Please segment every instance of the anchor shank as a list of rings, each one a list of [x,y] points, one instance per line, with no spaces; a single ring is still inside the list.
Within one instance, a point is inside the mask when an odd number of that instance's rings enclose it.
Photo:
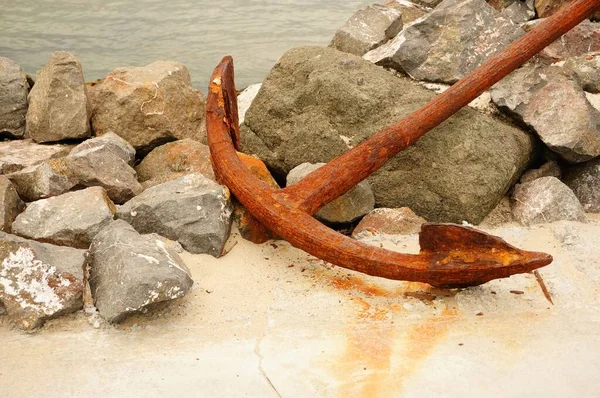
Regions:
[[[398,122],[379,131],[356,147],[331,161],[326,165],[314,171],[297,183],[282,190],[277,196],[289,203],[294,203],[299,209],[311,214],[316,213],[321,207],[345,193],[380,168],[391,158],[415,142],[426,133],[443,122],[480,95],[493,85],[585,19],[600,7],[600,0],[576,0],[540,24],[532,30],[484,63],[443,93],[437,96],[421,108]]]

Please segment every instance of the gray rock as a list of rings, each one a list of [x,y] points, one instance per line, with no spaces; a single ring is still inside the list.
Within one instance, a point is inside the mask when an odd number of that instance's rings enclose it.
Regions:
[[[453,84],[496,53],[502,50],[511,42],[523,35],[523,31],[516,25],[482,0],[445,0],[430,13],[421,20],[404,29],[396,38],[380,50],[387,54],[387,58],[378,60],[371,54],[364,55],[366,59],[405,72],[414,79]]]
[[[318,219],[333,223],[344,223],[351,222],[373,210],[375,203],[375,199],[371,187],[367,181],[363,181],[351,190],[321,208],[315,215]],[[303,163],[291,170],[287,176],[286,181],[288,186],[295,184],[301,180],[313,171],[325,165],[325,163],[319,163],[315,164],[307,163]]]
[[[86,92],[86,87],[81,65],[73,55],[67,52],[61,51],[52,54],[50,60],[42,70],[38,71],[35,84],[29,94],[29,107],[26,119],[26,134],[36,142],[52,142],[71,139],[79,139],[89,137],[91,133],[90,126],[90,112]]]
[[[25,207],[25,203],[20,198],[12,183],[5,176],[0,176],[0,230],[3,231],[10,232],[12,223],[17,216]]]
[[[576,163],[588,160],[600,155],[600,114],[590,103],[578,83],[571,77],[563,73],[560,68],[530,63],[512,73],[491,89],[492,100],[500,109],[509,113],[519,121],[529,126],[535,130],[542,140],[551,150],[570,162]]]
[[[437,6],[441,3],[442,3],[442,0],[413,0],[413,2],[419,5],[430,8],[433,8]]]
[[[383,44],[395,36],[401,31],[403,24],[401,14],[397,9],[375,4],[364,7],[356,12],[352,16],[336,33],[330,45],[338,50],[361,56],[367,52]]]
[[[237,98],[238,108],[238,119],[240,126],[244,122],[245,118],[245,114],[249,108],[252,102],[258,93],[262,85],[263,84],[255,84],[251,85],[246,88],[239,94]]]
[[[515,219],[523,225],[529,225],[554,222],[564,220],[587,222],[587,218],[581,205],[574,193],[570,188],[555,177],[543,177],[524,184],[517,185],[512,196],[513,204],[512,209]]]
[[[507,7],[503,11],[502,9],[501,15],[516,24],[521,24],[530,20],[534,18],[536,14],[533,8],[528,5],[527,3],[519,1],[515,1]]]
[[[358,238],[364,234],[373,234],[378,233],[392,235],[404,235],[415,234],[419,232],[422,224],[426,222],[426,220],[416,215],[411,209],[405,207],[397,209],[383,208],[374,209],[361,220],[352,233],[352,238]]]
[[[190,272],[176,253],[167,248],[161,240],[146,236],[142,236],[122,219],[112,223],[97,234],[90,248],[90,276],[89,281],[94,303],[102,317],[111,322],[120,322],[131,314],[145,309],[153,304],[182,297],[188,292],[193,283]]]
[[[178,241],[186,250],[192,253],[207,253],[219,258],[230,232],[232,208],[228,189],[199,174],[189,174],[178,179],[166,182],[147,189],[139,195],[118,208],[117,217],[128,222],[140,233],[157,233],[169,239]]]
[[[564,68],[573,71],[583,89],[588,92],[595,93],[600,93],[600,52],[595,52],[567,59],[564,65]]]
[[[430,100],[436,95],[406,78],[397,76],[358,57],[329,48],[305,47],[289,50],[271,71],[247,113],[242,133],[242,151],[257,155],[280,177],[284,176],[293,168],[302,163],[327,162],[361,142],[377,131],[409,114]],[[495,119],[471,109],[463,109],[442,125],[426,135],[415,144],[395,157],[369,179],[378,207],[409,207],[419,215],[431,221],[460,222],[466,220],[475,224],[490,212],[522,173],[527,164],[534,145],[530,135]]]
[[[75,156],[83,152],[89,151],[96,148],[101,148],[105,151],[109,151],[127,163],[129,166],[133,166],[135,162],[136,152],[132,145],[122,138],[113,132],[109,132],[100,136],[87,140],[73,148],[70,153],[70,156]]]
[[[24,330],[32,330],[41,326],[46,320],[77,311],[82,307],[82,294],[83,290],[82,281],[70,273],[61,271],[53,264],[46,262],[33,246],[26,243],[17,243],[3,240],[0,244],[0,300],[6,308],[7,313],[16,324]]]
[[[72,145],[47,145],[37,144],[28,138],[24,140],[17,140],[0,142],[0,174],[9,174],[52,158],[58,158],[67,155],[73,147]]]
[[[30,166],[17,172],[6,175],[15,187],[20,197],[25,201],[29,202],[60,195],[67,192],[77,184],[77,179],[72,175],[69,163],[66,158],[59,158],[45,161],[36,165]]]
[[[94,186],[102,186],[114,203],[123,203],[132,198],[144,190],[138,181],[136,171],[129,165],[135,157],[131,158],[127,147],[121,142],[102,136],[102,137],[86,141],[74,148],[67,158],[69,168],[78,185],[87,187]]]
[[[0,243],[5,243],[9,242],[31,247],[36,253],[40,261],[51,265],[57,268],[57,270],[63,273],[68,273],[76,277],[79,284],[83,287],[83,268],[86,263],[86,250],[40,242],[23,238],[19,236],[0,231]]]
[[[79,191],[71,192],[58,196],[37,201],[30,204],[25,211],[18,216],[13,223],[12,230],[15,234],[40,241],[61,245],[87,249],[96,233],[112,221],[116,209],[103,188],[97,187],[92,187]]]
[[[207,145],[201,143],[190,139],[183,139],[157,147],[148,154],[136,168],[139,180],[145,189],[171,180],[179,178],[186,174],[199,173],[210,179],[215,180],[215,176],[213,170],[211,160],[210,151]]]
[[[575,166],[568,168],[565,176],[565,182],[573,191],[579,200],[586,212],[596,213],[600,213],[600,159],[597,159]]]
[[[520,179],[520,183],[526,183],[542,177],[546,177],[551,176],[556,178],[560,180],[562,176],[561,169],[559,165],[556,161],[549,161],[542,165],[540,168],[536,169],[529,170],[522,175]]]
[[[2,303],[0,301],[0,316],[3,315],[7,315],[6,309]]]
[[[164,143],[178,139],[187,138],[205,140],[205,127],[204,122],[205,108],[203,96],[199,91],[192,88],[190,76],[187,67],[181,63],[172,61],[157,61],[144,67],[117,68],[98,83],[90,86],[90,101],[92,105],[92,126],[97,135],[112,131],[126,140],[139,152],[146,154],[155,147]]]
[[[18,64],[8,58],[0,57],[0,135],[7,135],[14,138],[18,138],[23,137],[25,130],[25,120],[28,106],[27,102],[27,98],[29,90],[29,85],[26,78],[26,75]]]

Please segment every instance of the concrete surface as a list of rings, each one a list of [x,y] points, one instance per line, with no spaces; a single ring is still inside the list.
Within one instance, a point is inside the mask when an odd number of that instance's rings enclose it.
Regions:
[[[254,246],[234,234],[227,247],[235,245],[227,256],[218,260],[206,255],[182,254],[196,281],[193,291],[184,298],[113,327],[81,313],[52,321],[36,334],[27,335],[17,330],[5,316],[0,316],[0,393],[2,397],[186,397],[483,397],[600,397],[600,217],[595,216],[590,224],[563,222],[528,228],[508,226],[492,231],[525,249],[547,251],[555,256],[554,263],[540,271],[555,304],[549,304],[533,275],[521,275],[460,291],[435,290],[423,284],[387,281],[333,267],[280,241]],[[416,236],[370,239],[376,244],[413,252],[418,249]],[[417,291],[436,296],[432,301],[423,293],[408,298],[404,293]]]

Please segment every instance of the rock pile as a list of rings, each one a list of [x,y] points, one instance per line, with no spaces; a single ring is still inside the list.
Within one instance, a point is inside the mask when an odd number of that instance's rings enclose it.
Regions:
[[[117,68],[102,80],[85,84],[82,66],[72,54],[57,51],[32,81],[14,61],[0,57],[0,135],[8,140],[0,143],[0,260],[0,314],[7,313],[24,331],[38,328],[44,321],[82,308],[82,296],[87,284],[100,315],[111,322],[120,322],[130,314],[185,295],[193,284],[190,272],[162,238],[178,241],[187,252],[221,256],[234,220],[242,236],[258,244],[277,237],[263,226],[216,181],[205,140],[204,97],[192,87],[185,64],[160,60],[144,67]],[[357,225],[352,237],[368,240],[371,234],[416,234],[425,221],[481,223],[513,219],[525,225],[565,220],[587,221],[585,212],[600,212],[600,57],[600,25],[587,20],[488,92],[396,157],[366,181],[320,210],[314,217],[332,225]],[[390,0],[358,10],[334,36],[330,47],[299,47],[284,54],[262,84],[253,85],[240,94],[242,152],[239,157],[255,176],[276,190],[282,184],[292,185],[326,162],[364,141],[375,132],[413,112],[436,95],[432,90],[444,90],[558,9],[567,0]]]

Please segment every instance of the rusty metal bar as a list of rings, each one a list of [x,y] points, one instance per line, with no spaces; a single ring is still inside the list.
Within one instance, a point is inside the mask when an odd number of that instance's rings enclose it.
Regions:
[[[359,145],[306,176],[299,182],[282,190],[279,194],[286,201],[313,215],[324,205],[342,195],[381,167],[392,157],[415,142],[426,133],[443,122],[536,54],[588,17],[596,10],[600,8],[600,0],[577,0],[568,5],[500,52],[441,94],[437,96],[420,109],[396,123],[381,130]]]

